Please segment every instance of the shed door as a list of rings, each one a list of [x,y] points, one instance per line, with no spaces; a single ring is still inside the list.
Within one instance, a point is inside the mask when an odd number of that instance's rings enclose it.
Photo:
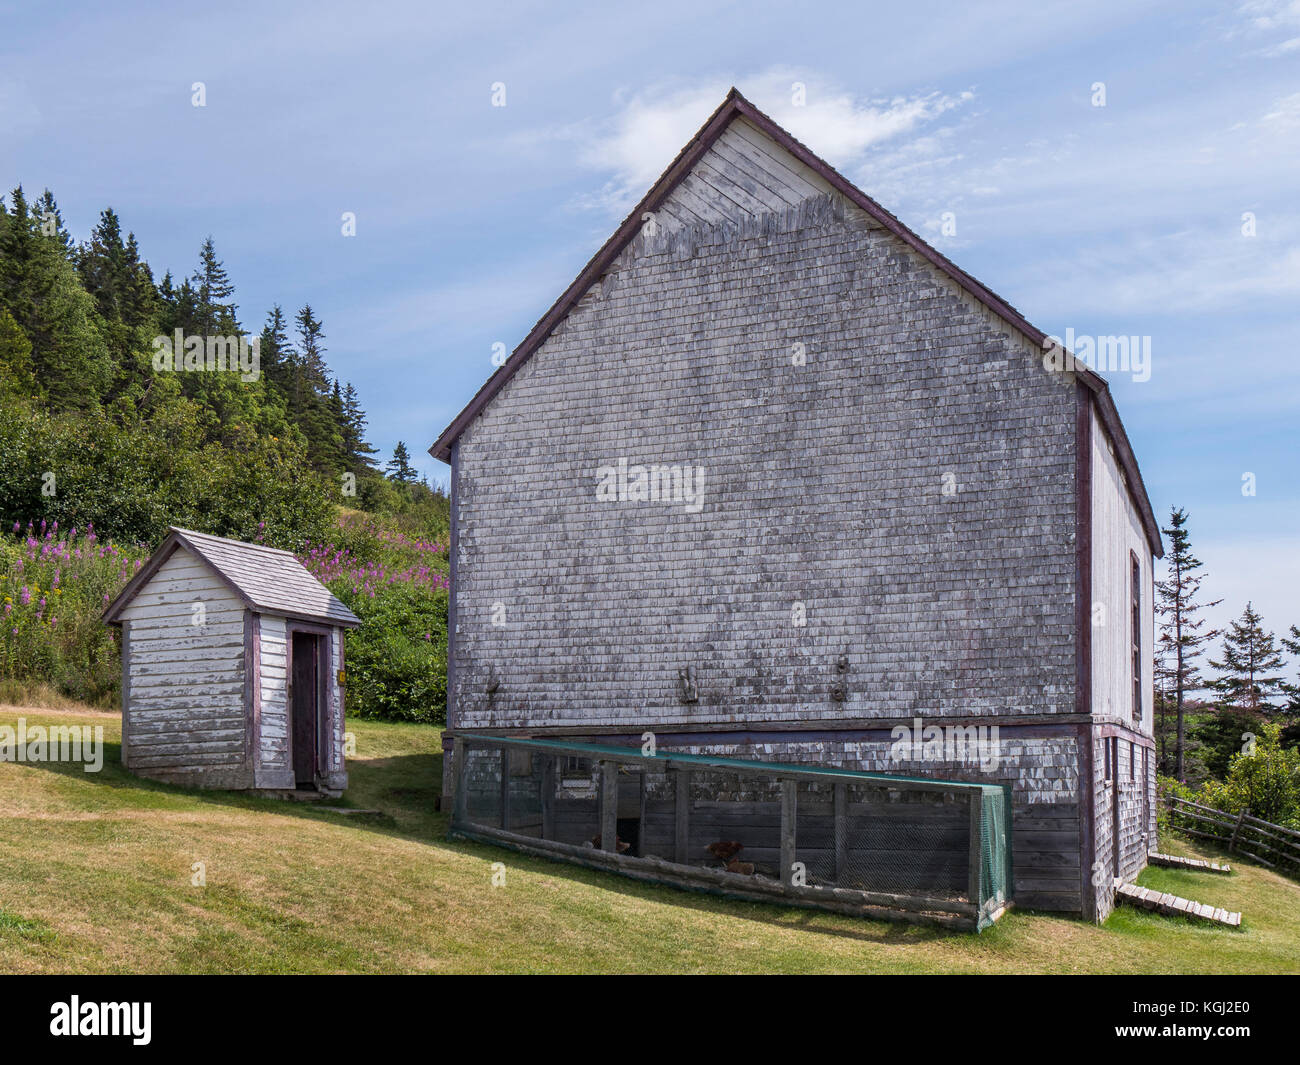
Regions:
[[[312,633],[294,632],[292,636],[292,682],[291,705],[292,727],[292,757],[296,786],[301,787],[314,787],[317,773],[320,720],[321,693],[319,680],[323,637]]]

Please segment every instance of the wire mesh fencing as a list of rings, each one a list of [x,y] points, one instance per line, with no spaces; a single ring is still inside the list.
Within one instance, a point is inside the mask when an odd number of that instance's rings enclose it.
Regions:
[[[454,733],[452,833],[686,887],[876,916],[921,918],[983,929],[1011,903],[1009,793],[1006,787],[674,753],[644,754],[632,748]]]

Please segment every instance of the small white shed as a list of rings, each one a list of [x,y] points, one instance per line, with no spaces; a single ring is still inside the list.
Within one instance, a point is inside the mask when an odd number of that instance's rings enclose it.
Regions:
[[[164,541],[104,613],[104,621],[122,628],[122,761],[132,773],[153,779],[208,788],[336,795],[345,787],[343,682],[345,629],[359,625],[360,619],[315,579],[290,552],[172,527]]]

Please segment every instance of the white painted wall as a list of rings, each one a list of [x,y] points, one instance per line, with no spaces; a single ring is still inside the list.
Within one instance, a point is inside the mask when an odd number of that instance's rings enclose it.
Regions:
[[[244,762],[245,716],[243,697],[244,605],[205,564],[181,546],[164,563],[124,610],[121,618],[129,627],[128,685],[129,767],[134,770],[215,770],[240,767]]]
[[[258,786],[271,788],[294,787],[288,695],[288,618],[261,614],[258,619],[259,631],[259,688],[260,702],[256,776]],[[338,779],[344,769],[342,751],[344,728],[342,694],[337,678],[341,665],[343,629],[333,628],[329,636],[329,682],[326,692],[326,719],[322,734],[326,737],[320,757],[321,775],[333,776],[330,786],[343,787],[343,782]]]
[[[1096,719],[1121,722],[1149,736],[1152,732],[1154,620],[1153,609],[1153,559],[1143,528],[1104,428],[1093,413],[1092,435],[1092,589],[1094,610],[1101,606],[1102,624],[1092,624],[1092,709]],[[1141,657],[1143,710],[1140,726],[1132,717],[1131,674],[1130,551],[1137,555],[1141,574],[1143,631]]]
[[[286,618],[276,616],[258,615],[260,660],[259,673],[260,699],[260,731],[258,739],[258,770],[291,770],[287,697],[287,669]],[[277,786],[271,782],[262,786]]]

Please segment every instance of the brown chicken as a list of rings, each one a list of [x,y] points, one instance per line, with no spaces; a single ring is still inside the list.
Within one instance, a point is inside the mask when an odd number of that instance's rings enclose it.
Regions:
[[[743,849],[743,845],[736,841],[719,841],[709,845],[706,849],[712,855],[720,860],[725,865],[731,861]]]

